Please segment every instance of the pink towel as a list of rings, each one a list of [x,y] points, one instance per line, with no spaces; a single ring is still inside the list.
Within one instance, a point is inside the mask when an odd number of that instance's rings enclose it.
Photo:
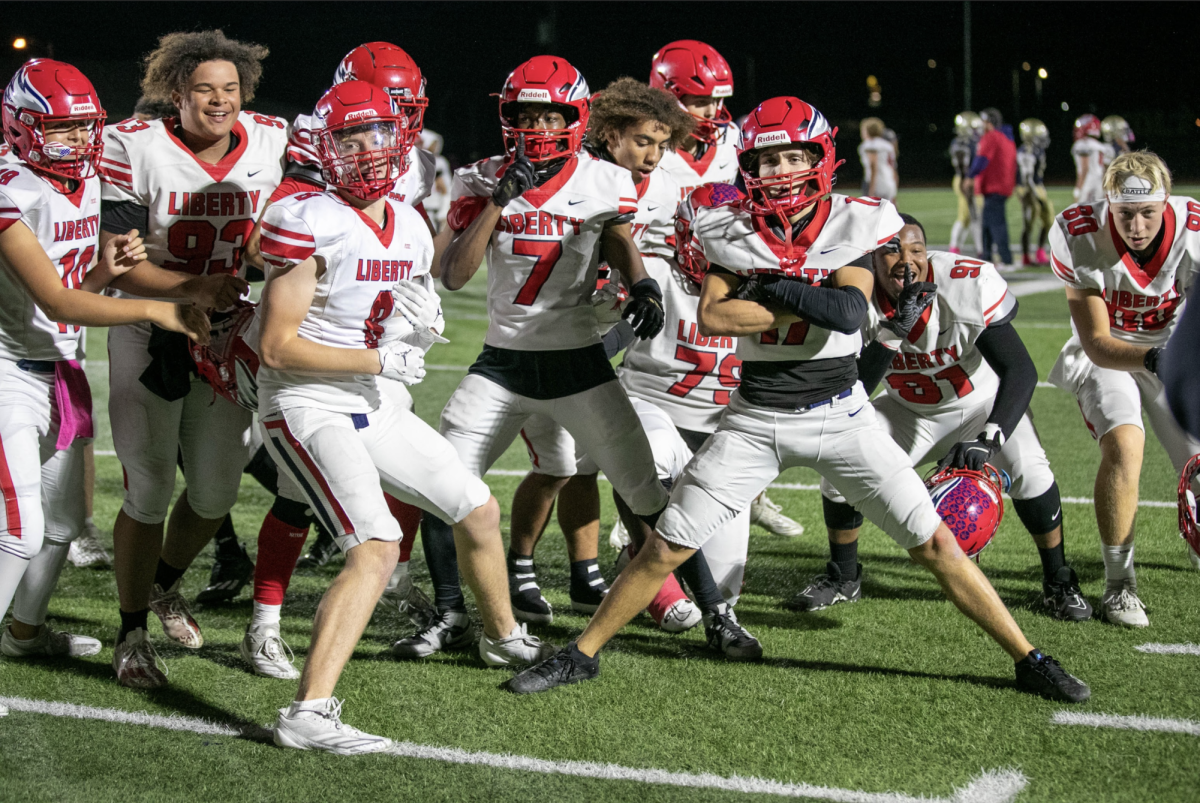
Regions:
[[[76,360],[55,361],[55,395],[59,413],[59,432],[56,447],[59,451],[68,449],[77,438],[94,438],[94,430],[92,416],[92,399],[89,384],[84,370]]]

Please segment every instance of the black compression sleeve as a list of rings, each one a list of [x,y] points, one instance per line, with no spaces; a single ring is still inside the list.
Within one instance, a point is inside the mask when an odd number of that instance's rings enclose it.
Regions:
[[[991,325],[976,339],[976,345],[987,363],[999,376],[999,388],[988,423],[994,423],[999,425],[1007,440],[1027,410],[1034,393],[1038,378],[1035,366],[1023,342],[1011,323],[1005,323],[999,326]]]
[[[624,319],[610,329],[602,338],[606,356],[609,360],[624,349],[636,338],[632,326]]]
[[[101,230],[113,234],[122,235],[136,228],[144,237],[148,229],[148,208],[130,201],[115,201],[101,200]]]
[[[852,286],[836,288],[813,285],[794,279],[782,279],[763,286],[767,295],[796,315],[820,327],[845,334],[851,334],[859,330],[867,314],[867,301],[861,290]]]
[[[284,177],[294,177],[314,184],[322,187],[326,184],[319,166],[294,162],[288,162],[284,172]]]
[[[887,348],[877,341],[872,341],[863,350],[858,359],[858,375],[868,396],[872,394],[886,373],[887,368],[894,355],[893,351]]]

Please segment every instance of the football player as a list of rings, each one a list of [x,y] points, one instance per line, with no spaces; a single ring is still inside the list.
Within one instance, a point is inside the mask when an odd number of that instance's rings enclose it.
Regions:
[[[1112,158],[1111,150],[1100,139],[1102,131],[1101,120],[1091,113],[1082,115],[1075,120],[1073,130],[1074,141],[1071,150],[1075,163],[1077,175],[1073,196],[1075,201],[1090,201],[1103,199],[1102,179],[1106,165]]]
[[[385,499],[385,492],[452,522],[461,549],[463,569],[486,621],[478,652],[489,664],[528,663],[542,653],[542,645],[512,620],[497,570],[502,554],[498,505],[483,482],[468,472],[450,445],[419,418],[382,392],[375,376],[414,385],[424,376],[424,352],[434,341],[429,305],[416,299],[437,298],[426,278],[433,258],[433,241],[424,219],[411,207],[388,197],[403,169],[412,140],[405,135],[406,119],[383,90],[365,81],[349,80],[335,85],[317,104],[315,134],[325,176],[337,192],[303,193],[276,201],[263,217],[262,255],[269,271],[258,318],[260,430],[281,472],[281,496],[306,502],[333,532],[346,556],[345,566],[320,602],[313,627],[313,639],[294,703],[281,711],[273,737],[282,746],[352,755],[386,749],[392,742],[343,725],[333,689],[396,565],[402,532]]]
[[[1108,622],[1127,627],[1145,627],[1150,623],[1138,594],[1134,564],[1135,522],[1144,445],[1143,411],[1178,473],[1192,456],[1200,452],[1200,443],[1182,431],[1170,413],[1158,371],[1162,354],[1200,260],[1200,203],[1189,197],[1171,195],[1171,176],[1163,160],[1149,151],[1136,151],[1117,156],[1104,172],[1104,199],[1072,205],[1058,215],[1050,236],[1053,271],[1065,284],[1074,330],[1048,377],[1051,382],[1075,396],[1088,429],[1100,445],[1101,461],[1095,484],[1095,508],[1102,544],[1106,582],[1100,613]]]
[[[1077,576],[1064,557],[1060,492],[1027,410],[1037,382],[1036,369],[1012,323],[1019,305],[992,264],[927,249],[924,228],[912,216],[900,215],[906,225],[899,231],[899,250],[880,250],[874,255],[875,291],[862,333],[868,344],[859,361],[860,379],[869,395],[882,379],[886,391],[872,402],[879,424],[907,454],[914,466],[938,458],[940,467],[980,471],[986,462],[1008,473],[1015,509],[1038,547],[1043,569],[1043,606],[1047,613],[1058,620],[1086,621],[1093,611],[1080,592]],[[862,573],[857,557],[857,537],[863,518],[823,479],[823,509],[830,540],[831,559],[824,573],[815,577],[787,606],[797,610],[814,611],[860,598]],[[936,284],[937,299],[904,337],[889,329],[901,295],[910,282]]]
[[[48,605],[74,539],[83,532],[85,518],[83,440],[92,438],[91,395],[86,376],[76,359],[82,327],[148,323],[207,342],[209,321],[191,305],[136,299],[116,299],[97,294],[113,279],[147,257],[138,231],[107,239],[102,248],[98,241],[101,186],[95,170],[102,153],[105,114],[90,81],[74,66],[45,58],[23,63],[9,83],[3,97],[3,136],[19,161],[0,167],[0,479],[6,514],[0,533],[0,617],[13,605],[12,619],[0,638],[0,652],[10,658],[94,655],[102,647],[97,639],[55,631],[46,625]]]
[[[151,96],[172,99],[179,116],[151,121],[128,120],[105,129],[105,152],[100,164],[104,210],[99,244],[135,229],[144,231],[149,259],[112,282],[122,293],[147,298],[186,298],[215,313],[214,325],[220,325],[235,301],[248,289],[240,252],[265,201],[281,180],[288,125],[281,119],[242,110],[242,103],[253,98],[267,49],[227,39],[220,30],[167,34],[147,58],[142,90]],[[179,590],[184,572],[221,525],[236,500],[242,471],[249,457],[251,413],[220,397],[194,375],[186,340],[142,325],[110,328],[110,414],[114,443],[126,477],[125,499],[113,529],[121,621],[114,661],[120,683],[152,688],[166,683],[145,632],[147,613],[153,608],[169,637],[188,648],[200,648],[204,639]],[[188,487],[174,506],[164,542],[163,529],[172,496],[180,452]],[[144,270],[147,264],[163,266],[167,273]]]
[[[1045,249],[1049,230],[1053,223],[1053,210],[1044,185],[1046,150],[1050,142],[1047,128],[1043,122],[1030,117],[1018,125],[1022,145],[1017,152],[1018,180],[1016,191],[1022,207],[1023,227],[1021,237],[1023,266],[1050,264]],[[1040,220],[1041,226],[1037,241],[1036,255],[1031,255],[1031,236],[1035,220]]]
[[[662,292],[643,264],[629,225],[636,213],[638,192],[627,169],[580,152],[590,113],[590,92],[580,71],[558,56],[538,56],[518,66],[505,81],[498,103],[506,153],[463,168],[456,173],[448,225],[456,233],[442,260],[442,283],[451,291],[465,286],[487,257],[489,325],[482,352],[443,410],[440,428],[472,473],[481,478],[533,415],[541,413],[566,429],[638,515],[654,520],[666,504],[666,494],[655,475],[653,454],[637,417],[607,358],[590,298],[596,286],[598,262],[603,259],[625,279],[632,299],[625,313],[639,338],[653,337],[663,326]],[[393,647],[397,657],[418,658],[469,640],[471,627],[453,565],[454,543],[443,523],[427,515],[423,522],[423,543],[434,586],[438,619]]]
[[[1057,699],[1077,701],[1088,698],[1088,688],[1028,642],[981,571],[960,551],[951,532],[941,520],[905,452],[886,436],[857,378],[855,359],[873,285],[872,252],[895,237],[904,224],[888,201],[831,194],[835,164],[834,131],[820,112],[795,97],[779,97],[758,105],[740,135],[739,160],[749,199],[697,211],[693,230],[708,264],[698,308],[698,329],[704,336],[738,336],[738,353],[743,361],[741,382],[717,428],[672,488],[670,505],[660,518],[655,536],[619,576],[580,638],[553,657],[513,677],[508,689],[518,693],[537,692],[599,676],[598,650],[653,598],[665,576],[749,504],[750,500],[785,468],[802,464],[817,469],[934,575],[955,605],[989,634],[1014,659],[1018,687]],[[899,299],[893,325],[907,336],[933,300],[929,284],[919,283]]]
[[[428,129],[423,129],[420,139],[420,148],[434,156],[434,181],[428,198],[423,203],[435,231],[441,232],[444,227],[446,215],[449,209],[450,191],[453,175],[450,163],[443,154],[444,142],[442,135]]]
[[[976,146],[983,132],[982,119],[973,111],[964,111],[955,116],[955,136],[950,145],[950,157],[955,176],[952,181],[952,187],[957,199],[957,216],[952,226],[948,251],[952,254],[960,254],[968,232],[973,239],[976,254],[982,253],[981,224],[978,205],[973,189],[973,182],[969,175],[970,166],[974,159]]]
[[[1135,140],[1135,136],[1126,120],[1118,115],[1111,115],[1104,118],[1101,122],[1101,133],[1103,141],[1108,147],[1109,160],[1120,154],[1130,152],[1132,144]]]
[[[894,145],[883,135],[886,129],[883,121],[876,117],[869,117],[861,121],[860,128],[861,142],[858,149],[859,158],[863,168],[863,195],[870,197],[875,197],[893,201],[897,195],[896,155]]]

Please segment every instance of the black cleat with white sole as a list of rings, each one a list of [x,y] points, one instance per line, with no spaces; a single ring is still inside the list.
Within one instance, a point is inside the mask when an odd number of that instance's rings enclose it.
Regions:
[[[1093,617],[1093,609],[1082,594],[1075,571],[1069,566],[1063,566],[1058,569],[1052,582],[1044,584],[1043,607],[1050,616],[1061,621],[1087,621]]]
[[[710,649],[724,654],[727,659],[734,661],[756,661],[762,658],[763,652],[760,642],[739,623],[733,609],[726,603],[722,603],[713,611],[704,613],[703,618],[707,643]]]
[[[1065,671],[1055,659],[1035,649],[1015,664],[1016,684],[1019,689],[1051,700],[1076,703],[1086,701],[1091,695],[1090,688],[1083,682]]]
[[[819,611],[840,603],[857,601],[861,598],[862,564],[856,564],[856,577],[852,579],[844,579],[837,563],[829,561],[826,566],[826,573],[812,577],[808,585],[783,606],[788,609],[803,612],[812,612]]]
[[[509,680],[507,686],[508,690],[517,694],[529,694],[547,691],[559,686],[568,685],[597,678],[600,672],[599,656],[588,657],[578,650],[576,643],[572,642],[568,646],[541,662],[522,671]]]
[[[207,587],[197,595],[196,602],[200,604],[212,604],[232,601],[250,581],[253,577],[255,565],[240,542],[234,540],[228,545],[222,545],[218,548]]]

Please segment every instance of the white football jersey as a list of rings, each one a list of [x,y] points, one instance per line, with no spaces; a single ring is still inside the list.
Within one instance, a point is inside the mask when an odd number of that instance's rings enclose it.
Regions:
[[[287,267],[315,255],[324,263],[308,313],[298,328],[298,337],[335,348],[369,349],[411,333],[412,329],[403,316],[393,316],[392,286],[399,280],[418,277],[429,272],[433,253],[432,237],[421,215],[408,205],[387,200],[387,219],[382,229],[367,216],[334,193],[301,193],[272,203],[263,217],[261,250],[269,271]],[[261,367],[258,374],[260,399],[266,400],[261,412],[265,414],[285,407],[316,406],[337,412],[362,413],[377,410],[380,399],[374,375],[309,377]],[[257,333],[250,334],[251,343],[257,344]]]
[[[1200,203],[1187,196],[1169,196],[1163,218],[1164,235],[1157,252],[1147,264],[1141,266],[1133,259],[1124,241],[1114,229],[1107,201],[1074,204],[1058,215],[1049,235],[1054,273],[1070,288],[1099,290],[1107,304],[1112,336],[1142,346],[1164,345],[1174,328],[1177,315],[1181,312],[1184,294],[1194,281],[1195,273],[1200,266]]]
[[[1017,308],[1017,300],[991,263],[938,251],[929,251],[930,279],[938,285],[936,302],[927,308],[907,336],[902,338],[881,325],[893,312],[892,303],[877,282],[863,331],[864,340],[877,340],[895,354],[882,382],[886,392],[902,405],[919,414],[930,415],[944,410],[971,407],[994,398],[1000,382],[975,345],[978,337],[991,323],[1005,320]]]
[[[282,177],[284,153],[287,141],[287,123],[280,118],[242,111],[233,129],[238,144],[216,164],[203,163],[174,135],[175,118],[147,121],[129,120],[104,128],[104,152],[99,166],[104,201],[130,201],[149,209],[149,231],[143,232],[149,261],[168,270],[197,275],[229,273],[244,276],[241,254],[244,242]]]
[[[817,283],[895,237],[905,223],[889,201],[832,194],[817,203],[813,219],[789,248],[775,236],[762,216],[751,215],[740,203],[699,209],[695,214],[693,234],[709,263],[745,277],[758,273],[781,273],[813,283]],[[738,339],[737,354],[742,361],[791,361],[835,358],[858,354],[861,347],[861,333],[845,334],[810,325],[807,321],[797,321],[784,332],[774,329],[756,335]]]
[[[673,179],[660,167],[644,178],[636,187],[637,211],[631,223],[632,236],[643,258],[674,259],[675,237],[674,221],[679,202],[679,189]]]
[[[1071,151],[1076,167],[1077,177],[1083,175],[1081,192],[1087,194],[1080,197],[1079,201],[1094,200],[1102,197],[1102,178],[1106,165],[1111,159],[1108,147],[1101,141],[1092,137],[1084,137],[1074,141]],[[1087,164],[1083,163],[1086,156]]]
[[[739,174],[736,147],[740,134],[737,124],[730,123],[719,136],[715,145],[709,146],[698,160],[683,149],[665,152],[658,167],[668,173],[678,186],[680,193],[675,202],[682,201],[691,191],[700,186],[711,183],[733,183]]]
[[[0,164],[13,164],[20,163],[20,160],[12,150],[10,146],[5,142],[0,142]]]
[[[874,137],[863,142],[857,147],[864,174],[864,187],[869,187],[872,176],[872,170],[866,154],[871,153],[876,154],[875,165],[876,174],[875,181],[875,195],[889,200],[894,198],[897,192],[896,163],[896,156],[893,144],[882,137]]]
[[[81,182],[76,192],[70,195],[60,192],[48,181],[22,163],[0,166],[0,232],[19,220],[23,222],[37,238],[65,287],[78,288],[97,254],[100,213],[100,180],[94,177]],[[81,327],[52,322],[36,304],[8,262],[0,255],[0,357],[15,361],[23,359],[51,361],[76,358]]]
[[[576,349],[601,342],[597,321],[590,299],[596,287],[601,234],[608,220],[637,212],[636,190],[628,169],[583,155],[568,158],[561,170],[542,186],[528,191],[505,207],[487,248],[488,282],[487,297],[489,324],[484,343],[493,347],[526,351],[546,351]],[[452,204],[463,211],[473,207],[475,215],[495,189],[505,157],[496,156],[457,170],[452,189]],[[460,218],[452,207],[452,218]]]

